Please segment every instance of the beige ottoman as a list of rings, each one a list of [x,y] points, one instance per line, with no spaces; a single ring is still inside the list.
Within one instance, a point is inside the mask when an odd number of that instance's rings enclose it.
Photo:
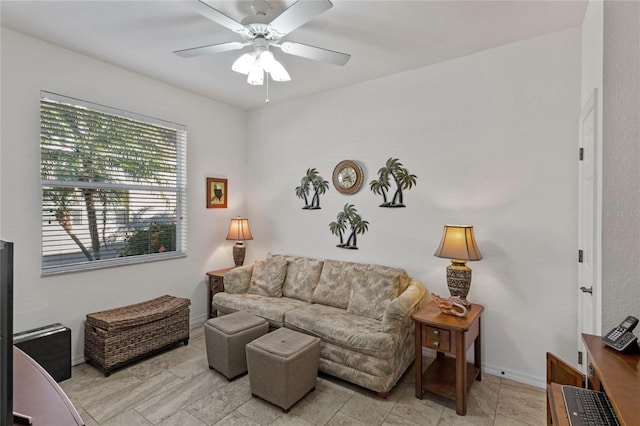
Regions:
[[[320,339],[284,328],[280,328],[253,341],[246,346],[248,372],[252,395],[259,397],[281,408],[286,413],[292,405],[301,399],[309,392],[315,389],[317,376],[320,347]]]
[[[260,317],[240,311],[234,313],[210,319],[205,323],[204,328],[207,356],[209,366],[231,379],[247,371],[247,365],[245,348],[246,344],[268,332],[268,322]]]

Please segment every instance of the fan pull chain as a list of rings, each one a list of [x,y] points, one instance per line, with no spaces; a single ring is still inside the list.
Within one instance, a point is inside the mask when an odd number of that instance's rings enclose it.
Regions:
[[[265,103],[269,104],[269,73],[267,72],[265,72],[266,76],[266,98]]]

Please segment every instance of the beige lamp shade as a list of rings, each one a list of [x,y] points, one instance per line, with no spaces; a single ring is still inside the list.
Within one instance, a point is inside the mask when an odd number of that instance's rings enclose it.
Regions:
[[[229,229],[226,240],[233,240],[237,241],[252,240],[253,238],[248,223],[248,219],[239,217],[237,218],[231,219],[231,223]]]
[[[459,225],[445,225],[441,241],[434,255],[438,257],[450,259],[451,263],[447,268],[446,275],[447,279],[447,283],[451,296],[458,297],[467,307],[472,304],[466,300],[470,287],[472,272],[470,268],[466,266],[466,261],[476,261],[482,259],[482,255],[479,250],[474,235],[473,226]]]
[[[237,242],[233,247],[233,255],[235,266],[242,266],[244,262],[246,251],[243,241],[253,239],[248,223],[248,219],[240,217],[232,219],[229,229],[226,240],[234,240]]]
[[[476,243],[474,233],[473,226],[463,225],[445,225],[441,241],[434,255],[437,257],[468,261],[477,261],[483,258]]]

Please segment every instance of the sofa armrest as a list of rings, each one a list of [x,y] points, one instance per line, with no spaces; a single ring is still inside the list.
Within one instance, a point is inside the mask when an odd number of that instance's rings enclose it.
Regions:
[[[411,321],[411,315],[421,307],[424,301],[426,293],[426,289],[421,282],[415,279],[411,278],[410,283],[403,293],[393,300],[386,308],[383,315],[381,325],[381,331],[388,333],[396,332],[403,327],[403,323]]]
[[[224,289],[226,293],[232,293],[237,294],[242,293],[246,293],[249,287],[254,264],[250,264],[235,268],[229,271],[224,277]]]

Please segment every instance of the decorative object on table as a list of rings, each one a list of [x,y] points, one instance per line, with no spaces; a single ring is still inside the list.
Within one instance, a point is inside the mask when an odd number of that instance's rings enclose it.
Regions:
[[[301,181],[301,185],[295,188],[296,196],[304,200],[305,206],[301,209],[321,209],[320,204],[320,195],[325,193],[329,188],[329,182],[325,180],[320,176],[315,168],[309,168]],[[312,187],[314,192],[310,203],[309,204],[308,197]]]
[[[369,221],[362,220],[362,217],[357,212],[357,210],[353,204],[345,204],[343,211],[338,213],[336,221],[330,223],[329,227],[333,235],[339,236],[340,242],[336,247],[348,249],[358,249],[357,244],[357,234],[362,234],[368,230]],[[344,234],[349,228],[350,232],[346,242],[344,242]]]
[[[438,257],[450,259],[452,264],[447,267],[447,283],[451,296],[459,297],[467,307],[471,305],[466,299],[470,287],[472,272],[470,268],[466,266],[466,261],[477,261],[483,258],[479,250],[475,240],[473,226],[463,225],[445,225],[441,241],[434,255]]]
[[[334,169],[332,178],[334,186],[340,193],[350,195],[357,193],[361,188],[364,181],[364,174],[363,170],[359,164],[352,160],[344,160],[337,164]]]
[[[228,180],[220,178],[207,178],[206,185],[207,208],[227,208],[228,192]]]
[[[248,219],[240,217],[231,219],[231,222],[226,240],[235,240],[236,242],[233,248],[233,258],[236,267],[243,265],[246,251],[243,241],[253,239],[248,223]]]
[[[465,317],[468,310],[464,303],[460,298],[453,296],[447,299],[441,298],[438,294],[431,293],[431,297],[436,303],[441,312],[445,314],[460,317]]]
[[[403,190],[411,189],[417,182],[417,176],[411,173],[400,163],[398,159],[389,158],[386,163],[378,172],[378,179],[370,181],[370,190],[376,194],[382,195],[383,199],[383,203],[378,207],[404,207]],[[390,202],[388,201],[387,194],[391,187],[392,180],[395,185],[396,189]]]

